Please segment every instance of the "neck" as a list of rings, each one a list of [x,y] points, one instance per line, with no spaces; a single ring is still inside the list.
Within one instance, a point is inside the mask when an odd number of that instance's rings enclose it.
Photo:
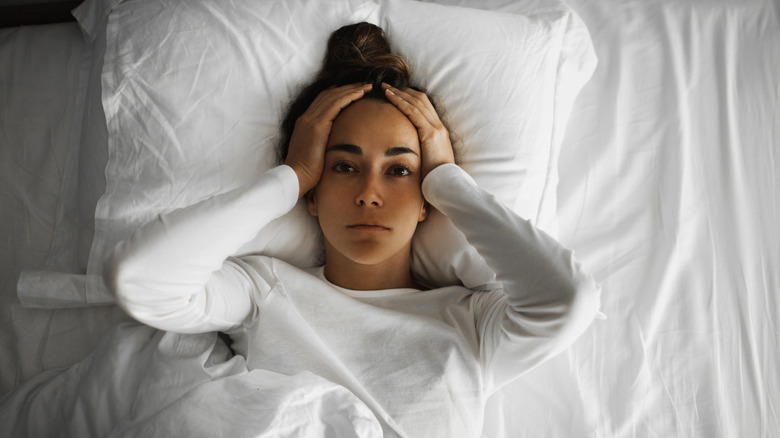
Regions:
[[[412,278],[410,268],[410,247],[400,252],[389,259],[373,264],[363,264],[353,261],[337,251],[326,242],[326,261],[324,273],[326,278],[332,283],[343,288],[355,290],[374,290],[404,288],[418,288]]]

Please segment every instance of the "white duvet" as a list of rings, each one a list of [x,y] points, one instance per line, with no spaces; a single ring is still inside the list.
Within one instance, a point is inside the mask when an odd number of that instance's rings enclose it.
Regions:
[[[382,430],[372,412],[348,390],[310,373],[289,376],[263,370],[248,370],[242,356],[233,356],[216,333],[186,335],[160,331],[132,322],[126,322],[116,327],[90,356],[70,368],[44,373],[29,381],[4,400],[0,406],[0,437],[175,437],[370,437],[382,437]]]

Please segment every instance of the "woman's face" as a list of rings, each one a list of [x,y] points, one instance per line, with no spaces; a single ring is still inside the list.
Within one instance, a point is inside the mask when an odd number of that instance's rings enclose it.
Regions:
[[[427,213],[421,189],[421,154],[416,128],[393,104],[361,99],[344,109],[334,121],[326,150],[323,174],[319,183],[307,198],[309,211],[318,218],[325,238],[326,256],[344,257],[358,264],[373,265],[404,257],[408,260],[412,236],[419,221],[424,220]]]

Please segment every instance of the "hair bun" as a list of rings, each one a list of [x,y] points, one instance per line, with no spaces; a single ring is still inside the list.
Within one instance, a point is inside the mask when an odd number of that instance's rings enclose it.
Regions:
[[[323,67],[318,78],[332,83],[337,86],[352,83],[365,82],[374,84],[377,89],[382,82],[386,82],[397,88],[406,88],[409,82],[410,70],[409,65],[403,57],[392,52],[388,41],[382,29],[374,24],[362,22],[342,27],[335,31],[329,39]]]

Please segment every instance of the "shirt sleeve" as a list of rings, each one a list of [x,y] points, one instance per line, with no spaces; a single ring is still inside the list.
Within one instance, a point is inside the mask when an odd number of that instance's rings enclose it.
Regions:
[[[253,294],[259,289],[271,287],[255,276],[249,276],[240,260],[229,257],[254,236],[269,222],[291,210],[298,200],[298,179],[290,167],[283,165],[265,172],[256,182],[213,197],[201,202],[160,216],[137,231],[127,240],[118,244],[105,262],[104,279],[120,306],[137,320],[159,329],[185,333],[232,329],[243,323],[254,310]]]
[[[596,315],[600,306],[600,288],[575,259],[572,251],[564,248],[554,239],[503,205],[492,195],[479,188],[471,177],[457,165],[447,164],[438,167],[429,173],[423,183],[423,193],[428,201],[451,220],[495,272],[504,292],[476,294],[472,302],[475,307],[477,328],[480,338],[480,358],[483,363],[486,387],[490,391],[494,390],[568,347],[584,332]]]

